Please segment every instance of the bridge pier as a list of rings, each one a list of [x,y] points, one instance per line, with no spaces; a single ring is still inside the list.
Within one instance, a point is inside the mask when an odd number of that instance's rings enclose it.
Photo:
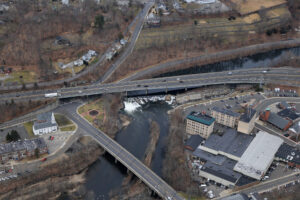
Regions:
[[[187,91],[187,87],[185,87],[185,91]]]
[[[128,97],[128,92],[126,90],[126,97]]]
[[[168,88],[166,88],[165,91],[165,93],[168,93]]]
[[[148,89],[146,89],[146,95],[148,95]]]
[[[126,173],[129,174],[130,172],[130,171],[127,167]]]
[[[115,157],[115,165],[118,161]]]

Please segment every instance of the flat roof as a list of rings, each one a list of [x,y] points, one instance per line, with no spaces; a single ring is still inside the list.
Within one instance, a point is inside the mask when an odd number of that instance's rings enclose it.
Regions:
[[[233,160],[225,157],[225,161],[220,165],[214,163],[209,161],[206,162],[200,170],[206,172],[223,179],[235,184],[242,175],[242,174],[239,173],[234,171],[233,169],[236,163],[237,162]]]
[[[285,143],[283,143],[278,150],[275,155],[275,157],[285,160],[289,162],[291,162],[299,165],[300,163],[300,150]]]
[[[238,194],[233,194],[233,195],[226,197],[220,199],[222,200],[249,200],[248,196],[246,194],[242,193],[236,193]]]
[[[212,108],[213,111],[214,109],[214,111],[222,113],[233,117],[239,117],[240,115],[241,114],[232,111],[228,109],[217,107],[216,106]]]
[[[187,117],[188,119],[204,124],[210,126],[215,120],[214,118],[208,115],[198,112],[191,112]]]
[[[220,136],[220,135],[214,133],[210,135],[210,136],[205,142],[203,146],[214,150],[217,151],[225,152],[225,153],[233,155],[237,157],[241,157],[253,139],[255,137],[250,135],[238,132],[234,129],[230,128],[227,128],[224,133],[224,134]]]
[[[194,150],[202,143],[203,140],[204,142],[204,138],[199,135],[191,135],[187,140],[185,143],[185,146],[189,146],[190,147]]]
[[[235,164],[234,170],[235,170],[247,176],[260,180],[261,178],[267,170],[272,162],[277,151],[283,142],[283,140],[282,139],[278,137],[262,131],[261,131],[256,134],[256,135],[236,165]]]
[[[251,119],[255,116],[256,112],[256,110],[251,108],[248,108],[245,113],[241,115],[239,120],[247,123],[251,121]]]

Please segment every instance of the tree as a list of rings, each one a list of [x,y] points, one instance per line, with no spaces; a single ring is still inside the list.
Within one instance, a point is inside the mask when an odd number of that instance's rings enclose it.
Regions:
[[[36,158],[39,158],[40,154],[40,152],[38,148],[36,148],[34,152]]]
[[[123,34],[120,32],[119,31],[118,38],[120,41],[123,37],[124,38]]]
[[[104,16],[102,15],[97,15],[95,18],[95,26],[101,30],[102,29],[105,22],[104,20]]]
[[[17,131],[16,130],[12,130],[11,132],[6,135],[6,141],[9,142],[14,142],[19,140],[20,139],[21,139]]]

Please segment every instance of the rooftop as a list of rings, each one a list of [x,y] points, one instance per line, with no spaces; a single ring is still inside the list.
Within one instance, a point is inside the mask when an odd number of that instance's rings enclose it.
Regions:
[[[277,113],[278,115],[284,118],[289,118],[289,119],[294,121],[294,120],[298,118],[300,116],[294,111],[296,110],[291,109],[287,109],[287,108]]]
[[[251,121],[251,119],[255,116],[256,112],[256,110],[251,108],[248,108],[244,114],[242,114],[239,120],[247,123]]]
[[[272,135],[262,131],[260,131],[254,138],[249,146],[243,154],[241,158],[237,164],[235,165],[234,170],[235,170],[244,174],[245,175],[256,179],[259,180],[267,170],[272,162],[275,154],[283,142],[284,141],[280,138]]]
[[[293,126],[289,128],[289,132],[290,131],[296,134],[300,134],[300,121],[298,121],[298,122],[293,124]]]
[[[48,113],[44,113],[37,115],[37,119],[34,123],[34,125],[33,125],[35,130],[37,130],[49,127],[56,126],[57,126],[57,124],[55,120],[54,116],[52,112],[46,112]],[[53,120],[52,118],[53,115]]]
[[[228,109],[217,107],[213,107],[212,110],[214,110],[214,111],[222,113],[233,117],[239,117],[240,115],[241,114],[232,111]]]
[[[226,197],[220,199],[222,200],[249,200],[248,196],[246,194],[242,193],[236,193],[238,194],[233,194],[233,195]]]
[[[299,165],[300,163],[300,150],[289,145],[285,143],[283,144],[282,144],[275,155],[275,157],[285,160]]]
[[[41,148],[40,149],[47,147],[45,142],[43,138],[33,138],[35,139],[27,140],[26,140],[14,142],[4,144],[0,144],[0,154],[12,153],[13,152],[20,151],[24,150],[31,151],[37,148]]]
[[[270,113],[269,117],[267,121],[273,125],[281,129],[283,129],[289,124],[289,120],[286,119],[281,117],[278,115],[274,113],[270,112]]]
[[[200,145],[203,140],[204,142],[204,138],[203,138],[199,135],[191,135],[185,143],[185,146],[189,146],[190,147],[194,150]]]
[[[286,102],[287,101],[283,101],[279,103],[281,104],[280,105],[284,107],[285,108],[291,108],[291,105]]]
[[[191,112],[187,117],[187,119],[189,119],[193,121],[194,121],[210,126],[215,120],[214,118],[208,115],[198,112]]]
[[[220,136],[221,135],[215,134],[211,134],[209,138],[208,138],[203,146],[214,150],[217,151],[225,152],[225,153],[233,155],[237,157],[241,157],[253,139],[255,137],[250,135],[237,132],[235,129],[227,128],[224,134]]]

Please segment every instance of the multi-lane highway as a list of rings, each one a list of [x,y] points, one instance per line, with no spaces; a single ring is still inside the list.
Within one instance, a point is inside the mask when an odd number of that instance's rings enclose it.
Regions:
[[[228,74],[228,72],[220,72],[196,74],[190,75],[171,77],[150,79],[120,83],[115,83],[85,86],[65,88],[62,88],[58,90],[42,90],[14,93],[9,93],[0,95],[0,101],[8,101],[12,99],[17,100],[24,100],[45,99],[45,93],[52,93],[54,92],[59,94],[58,98],[66,98],[84,96],[100,94],[125,92],[136,91],[148,91],[149,93],[152,91],[165,91],[177,89],[192,88],[210,85],[225,84],[259,83],[279,83],[289,85],[299,85],[300,79],[300,69],[284,68],[266,69],[261,68],[257,69],[236,70]]]
[[[182,197],[163,180],[158,176],[150,169],[147,167],[139,160],[124,148],[115,141],[109,137],[104,133],[94,127],[85,120],[78,115],[76,109],[81,104],[77,103],[70,103],[56,110],[56,111],[61,113],[67,116],[72,120],[82,129],[96,140],[102,147],[119,161],[138,177],[162,198],[168,200],[183,200],[184,198]]]

